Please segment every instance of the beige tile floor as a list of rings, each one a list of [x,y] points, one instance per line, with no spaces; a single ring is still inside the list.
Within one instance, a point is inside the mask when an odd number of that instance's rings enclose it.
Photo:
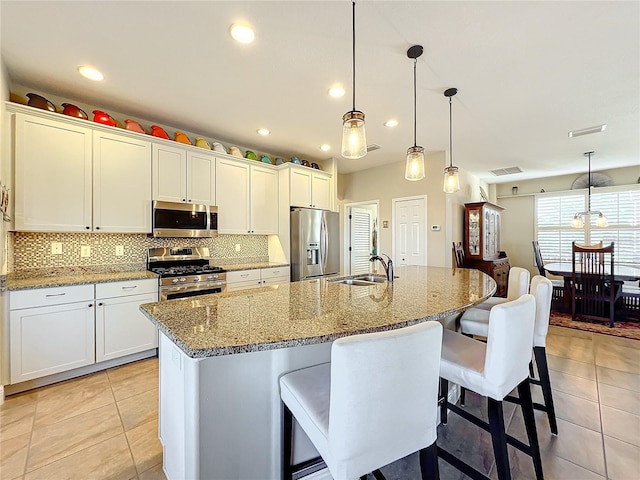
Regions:
[[[158,361],[153,358],[34,390],[7,398],[0,408],[0,478],[4,480],[17,479],[32,480],[95,479],[152,480],[165,478],[162,469],[162,450],[158,438]]]
[[[41,479],[165,479],[161,468],[162,452],[157,436],[158,368],[157,359],[149,359],[10,397],[0,408],[0,479]],[[560,434],[556,437],[550,435],[546,416],[537,411],[537,423],[546,480],[640,480],[640,341],[551,326],[548,338],[547,351]],[[461,455],[477,468],[495,479],[490,436],[451,413],[448,425],[438,428],[438,443]],[[388,480],[418,479],[416,455],[382,468]],[[509,448],[513,479],[534,479],[530,459],[516,450]],[[505,407],[506,423],[511,434],[526,440],[519,408]],[[446,480],[467,478],[441,461],[441,479]],[[482,401],[469,392],[466,407],[486,416]],[[534,388],[534,396],[540,401],[539,388]]]

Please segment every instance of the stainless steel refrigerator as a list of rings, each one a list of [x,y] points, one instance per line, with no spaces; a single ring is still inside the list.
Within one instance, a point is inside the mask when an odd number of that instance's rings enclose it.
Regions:
[[[340,267],[339,214],[335,212],[305,208],[293,208],[290,217],[291,263],[291,281],[297,281],[312,278],[339,274]]]

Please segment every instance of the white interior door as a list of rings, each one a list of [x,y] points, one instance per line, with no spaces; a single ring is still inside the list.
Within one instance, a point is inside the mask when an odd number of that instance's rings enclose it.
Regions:
[[[393,261],[398,265],[426,265],[426,226],[427,222],[426,213],[426,198],[422,197],[395,201],[394,222],[394,254]]]
[[[371,262],[369,261],[371,249],[372,213],[370,210],[354,207],[352,206],[350,216],[350,274],[352,275],[370,272],[370,266]]]

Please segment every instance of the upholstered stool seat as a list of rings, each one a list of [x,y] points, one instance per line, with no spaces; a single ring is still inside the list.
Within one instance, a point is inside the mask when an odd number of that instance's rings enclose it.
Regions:
[[[378,469],[419,450],[423,478],[438,478],[436,438],[439,366],[442,341],[442,325],[437,322],[426,322],[421,324],[391,331],[351,336],[338,339],[332,345],[331,362],[288,373],[279,379],[283,408],[283,478],[292,479],[298,466],[291,466],[293,417],[298,422],[320,454],[335,480],[357,479],[370,472],[382,477]]]
[[[487,397],[489,424],[455,405],[449,404],[445,394],[441,408],[441,420],[446,425],[448,409],[491,433],[499,480],[511,479],[507,449],[507,442],[523,451],[532,457],[537,479],[542,479],[542,469],[529,383],[529,365],[534,332],[536,301],[532,295],[526,294],[515,300],[494,306],[489,313],[487,343],[480,342],[469,337],[452,331],[444,331],[440,369],[442,392],[448,391],[448,381]],[[506,434],[501,401],[517,386],[529,443],[525,444]],[[450,453],[440,449],[439,456],[468,475],[479,473]]]

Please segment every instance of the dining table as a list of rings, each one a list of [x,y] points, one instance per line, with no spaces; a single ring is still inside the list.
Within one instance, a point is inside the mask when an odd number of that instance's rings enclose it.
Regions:
[[[573,273],[573,266],[572,262],[552,262],[544,265],[544,269],[550,274],[563,277],[564,283],[564,312],[571,312],[571,281]],[[614,265],[614,281],[635,281],[640,280],[640,265],[634,264],[621,264],[619,265]],[[605,264],[605,272],[608,272],[609,266]]]

